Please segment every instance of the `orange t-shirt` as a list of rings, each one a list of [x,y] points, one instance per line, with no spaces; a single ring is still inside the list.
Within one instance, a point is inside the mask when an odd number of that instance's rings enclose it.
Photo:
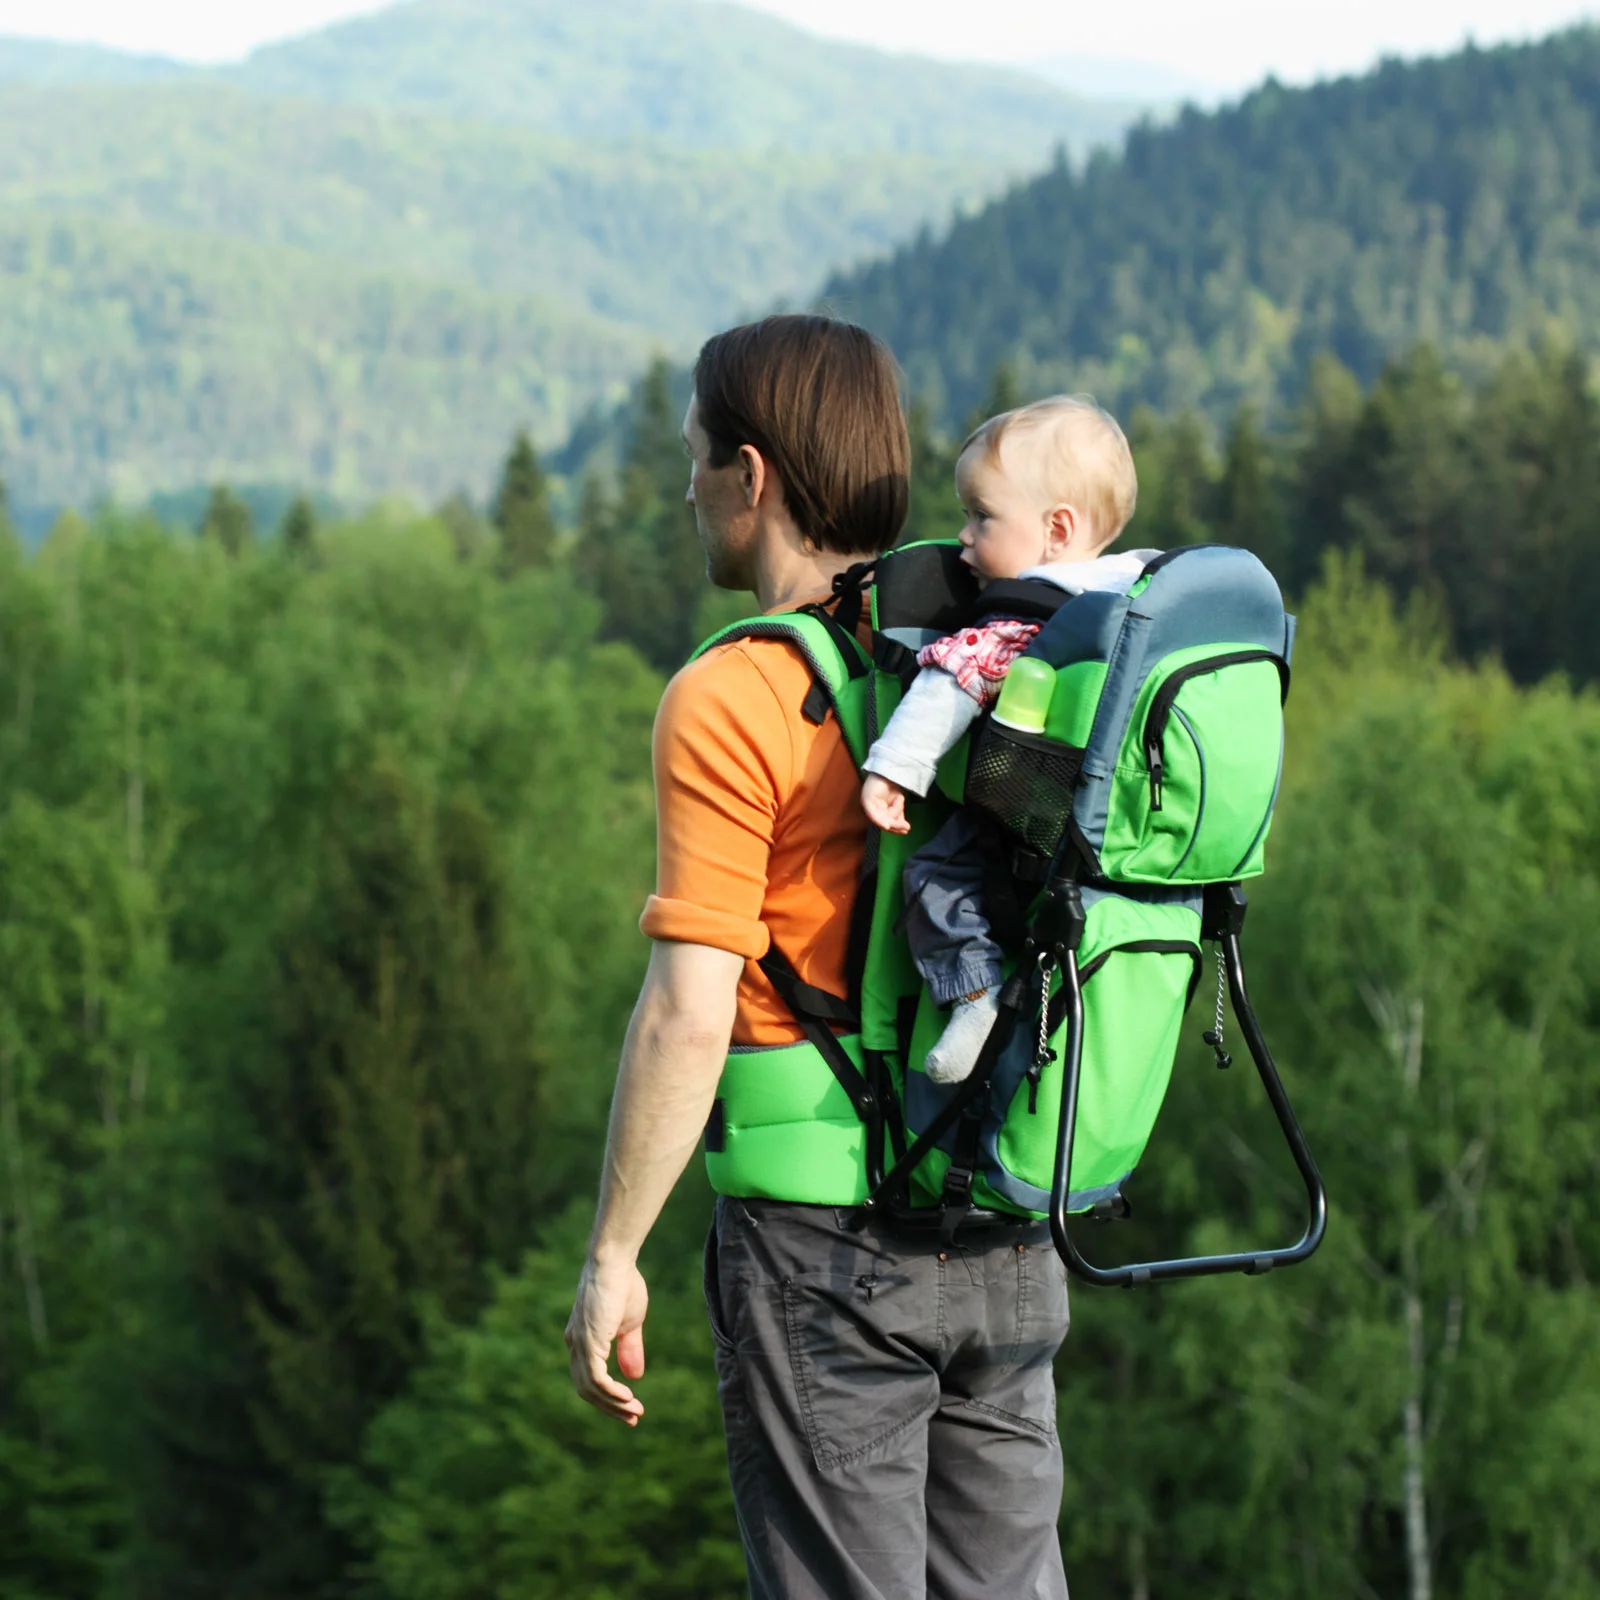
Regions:
[[[653,745],[657,816],[657,885],[642,914],[641,930],[653,939],[707,944],[745,957],[731,1042],[744,1045],[786,1044],[804,1036],[756,963],[774,941],[805,981],[835,994],[844,994],[850,914],[858,885],[867,825],[860,803],[860,777],[833,714],[814,725],[801,712],[813,678],[799,651],[781,639],[745,639],[713,650],[686,666],[669,682],[656,717]]]

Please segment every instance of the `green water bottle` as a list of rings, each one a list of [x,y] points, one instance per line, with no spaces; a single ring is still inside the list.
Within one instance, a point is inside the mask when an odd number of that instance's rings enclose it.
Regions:
[[[1032,657],[1020,656],[1012,663],[1003,684],[1001,693],[992,715],[994,721],[1006,727],[1033,734],[1043,734],[1055,685],[1055,671],[1043,661]]]

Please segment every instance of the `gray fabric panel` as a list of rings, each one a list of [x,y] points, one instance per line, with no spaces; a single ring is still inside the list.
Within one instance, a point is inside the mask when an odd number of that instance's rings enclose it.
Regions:
[[[1024,653],[1038,658],[1057,668],[1088,660],[1105,660],[1113,647],[1131,604],[1126,596],[1103,592],[1080,595],[1061,609],[1044,626]]]
[[[912,627],[906,626],[880,630],[883,636],[914,651],[918,651],[946,635],[933,628]]]

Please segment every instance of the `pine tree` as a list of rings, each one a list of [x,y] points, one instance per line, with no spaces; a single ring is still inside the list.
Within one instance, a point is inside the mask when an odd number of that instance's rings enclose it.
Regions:
[[[902,541],[954,538],[965,520],[954,487],[953,475],[956,459],[955,444],[934,430],[932,409],[920,396],[911,402],[908,412],[908,431],[911,454],[910,490],[906,526]]]
[[[491,544],[493,536],[491,526],[473,504],[464,490],[458,489],[436,507],[434,514],[450,534],[458,559],[467,562],[474,560]]]
[[[506,460],[492,510],[492,521],[500,532],[502,568],[508,576],[532,568],[548,567],[554,556],[557,534],[549,506],[547,481],[531,439],[526,429],[519,429]]]
[[[287,509],[280,528],[280,535],[285,552],[297,560],[307,563],[315,557],[317,536],[317,518],[314,506],[308,497],[302,494],[296,496]]]
[[[609,505],[593,480],[586,488],[576,558],[579,574],[598,596],[604,608],[606,636],[631,642],[651,663],[664,670],[674,670],[698,641],[694,632],[706,591],[705,558],[685,496],[689,469],[683,447],[670,365],[661,357],[648,369],[634,398],[628,444],[617,502]]]
[[[214,540],[228,556],[235,558],[242,554],[253,538],[253,521],[248,506],[223,482],[212,489],[205,512],[197,531],[201,540]]]
[[[1252,406],[1242,405],[1236,413],[1227,438],[1222,473],[1215,495],[1215,519],[1220,537],[1257,555],[1282,582],[1287,581],[1288,553],[1288,531],[1278,496],[1273,458]]]
[[[10,516],[8,493],[4,477],[0,475],[0,544],[15,544],[17,537],[16,531]]]
[[[1014,368],[1009,361],[1003,360],[994,367],[986,397],[967,418],[963,433],[964,437],[990,418],[1015,409],[1024,402]]]

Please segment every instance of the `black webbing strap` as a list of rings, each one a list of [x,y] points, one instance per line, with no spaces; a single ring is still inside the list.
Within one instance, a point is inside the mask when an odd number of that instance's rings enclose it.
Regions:
[[[982,871],[984,907],[995,942],[1007,953],[1014,956],[1022,950],[1028,936],[1027,902],[1033,898],[1032,893],[1024,900],[1012,870],[1011,849],[1007,835],[992,818],[978,813],[978,855]]]
[[[836,574],[832,581],[832,603],[839,625],[853,635],[861,619],[867,580],[876,568],[878,562],[874,559],[853,564],[842,573]]]
[[[820,726],[826,719],[832,707],[832,697],[825,682],[814,677],[801,708],[803,716],[814,725]]]
[[[829,601],[809,603],[798,608],[801,613],[814,617],[824,625],[831,636],[851,680],[865,676],[869,664],[855,633],[862,612],[863,586],[876,562],[857,563],[834,578],[832,597]]]
[[[1001,1055],[1012,1037],[1018,1018],[1028,999],[1028,986],[1020,969],[1002,986],[997,1016],[973,1069],[929,1124],[897,1159],[894,1167],[874,1189],[871,1199],[895,1198],[904,1187],[913,1171],[959,1119],[969,1105],[987,1090],[990,1078]]]
[[[872,659],[879,669],[899,679],[903,687],[907,687],[920,670],[917,661],[917,653],[904,644],[881,633],[874,632],[872,639]]]
[[[801,980],[782,952],[772,945],[758,964],[808,1039],[821,1055],[862,1120],[870,1125],[878,1104],[869,1082],[846,1052],[828,1023],[836,1021],[853,1029],[859,1026],[858,1018],[848,1002]]]
[[[971,1212],[973,1187],[978,1165],[980,1137],[984,1120],[990,1108],[991,1094],[986,1082],[984,1090],[965,1105],[958,1122],[940,1198],[940,1232],[944,1243],[950,1244],[961,1224]]]

